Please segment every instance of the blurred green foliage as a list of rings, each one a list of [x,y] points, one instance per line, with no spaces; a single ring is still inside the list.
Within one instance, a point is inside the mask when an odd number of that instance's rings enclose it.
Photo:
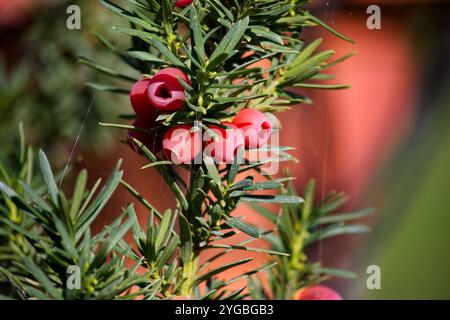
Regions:
[[[420,137],[399,156],[393,168],[396,172],[394,179],[390,179],[389,200],[371,241],[370,249],[371,255],[363,265],[378,264],[381,269],[381,290],[368,291],[365,287],[354,296],[378,299],[450,299],[450,259],[447,255],[450,238],[450,216],[448,210],[450,206],[450,198],[448,194],[448,184],[450,180],[450,128],[448,124],[450,120],[450,93],[441,100],[443,108],[438,112],[429,118]],[[366,285],[363,280],[360,285]]]
[[[321,262],[307,257],[306,250],[322,240],[350,234],[366,234],[372,230],[365,225],[357,223],[357,221],[371,214],[373,210],[369,209],[346,213],[338,212],[348,199],[344,192],[330,192],[320,201],[316,201],[316,180],[310,180],[305,188],[303,196],[304,202],[300,204],[283,204],[278,215],[258,205],[251,205],[255,210],[265,218],[274,223],[277,234],[270,233],[265,237],[271,245],[272,249],[280,252],[287,253],[287,256],[275,256],[269,261],[275,264],[264,272],[268,282],[266,283],[256,276],[249,279],[249,287],[253,299],[264,299],[285,300],[296,299],[300,289],[315,285],[333,277],[346,278],[355,278],[356,274],[350,271],[322,266]],[[288,196],[298,194],[291,182],[285,192]],[[287,177],[291,176],[287,172]]]
[[[30,21],[24,25],[3,31],[1,45],[5,47],[0,58],[0,145],[3,152],[12,148],[12,139],[16,132],[17,125],[21,120],[24,124],[26,135],[30,142],[43,146],[53,154],[62,148],[70,148],[81,130],[82,135],[79,141],[81,146],[95,146],[95,148],[108,146],[114,132],[100,128],[97,122],[115,118],[120,111],[127,108],[126,96],[119,99],[111,94],[96,94],[84,84],[88,81],[99,78],[97,73],[79,64],[78,59],[79,54],[93,55],[107,61],[107,52],[91,32],[98,28],[99,20],[111,18],[103,13],[96,1],[82,1],[77,2],[81,9],[82,30],[69,31],[66,27],[67,14],[66,9],[71,1],[60,1],[45,5],[40,3],[33,13]]]
[[[365,277],[361,277],[358,288],[354,288],[351,297],[359,299],[363,298],[378,299],[450,299],[450,259],[447,255],[450,242],[450,213],[450,199],[448,195],[450,176],[450,65],[448,61],[450,46],[448,35],[450,28],[450,21],[447,14],[437,7],[430,7],[427,11],[420,10],[412,24],[414,31],[413,41],[419,37],[424,40],[420,48],[420,61],[422,69],[420,99],[417,104],[419,110],[416,127],[377,180],[370,193],[371,201],[381,202],[379,217],[374,228],[375,232],[370,237],[359,264],[364,269],[373,264],[381,267],[381,290],[367,290]]]

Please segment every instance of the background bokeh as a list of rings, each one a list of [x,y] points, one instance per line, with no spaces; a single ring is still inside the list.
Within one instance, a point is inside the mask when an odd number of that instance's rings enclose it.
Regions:
[[[351,84],[353,88],[342,91],[305,91],[314,101],[314,105],[302,105],[279,117],[283,125],[281,144],[296,146],[294,154],[302,162],[288,165],[296,178],[296,186],[300,191],[310,177],[317,178],[321,197],[331,190],[344,190],[351,198],[345,209],[373,207],[376,213],[367,221],[374,229],[371,235],[351,236],[322,242],[307,253],[310,257],[321,261],[327,266],[352,269],[360,275],[356,280],[333,280],[328,283],[349,299],[450,299],[450,260],[448,247],[450,243],[450,196],[450,96],[450,1],[417,0],[351,1],[315,1],[312,9],[316,15],[342,33],[356,40],[356,45],[348,44],[319,28],[307,31],[305,39],[325,38],[322,47],[334,49],[340,55],[357,50],[358,55],[333,69],[337,82]],[[111,31],[111,26],[118,22],[95,1],[31,0],[10,1],[0,0],[0,157],[12,148],[19,121],[24,122],[27,139],[50,154],[55,165],[63,168],[69,160],[74,172],[81,167],[89,168],[92,179],[107,176],[118,158],[124,158],[125,179],[160,208],[174,205],[169,193],[155,172],[138,170],[145,161],[120,142],[124,132],[98,127],[98,121],[113,122],[118,114],[132,112],[126,97],[104,93],[95,93],[85,86],[85,82],[102,81],[102,76],[77,63],[79,53],[137,77],[132,71],[118,64],[106,47],[101,45],[92,32],[107,36],[124,49],[128,44]],[[82,8],[82,31],[68,31],[65,25],[67,5],[75,3]],[[97,226],[99,230],[117,214],[116,208],[132,200],[125,192],[118,192]],[[382,30],[369,30],[366,26],[366,7],[371,4],[379,4],[382,15]],[[377,264],[381,269],[381,290],[368,290],[366,286],[366,267]],[[247,216],[252,223],[267,225],[244,206],[237,214]],[[142,222],[147,221],[145,213],[140,207]],[[128,83],[120,83],[123,88],[130,88]]]

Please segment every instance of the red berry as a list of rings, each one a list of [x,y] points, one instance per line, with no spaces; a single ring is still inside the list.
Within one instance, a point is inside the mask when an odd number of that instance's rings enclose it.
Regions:
[[[148,89],[147,90],[148,100],[152,106],[160,110],[167,111],[174,111],[183,108],[185,97],[185,90],[178,78],[183,79],[186,83],[191,84],[186,74],[180,70],[175,68],[167,68],[160,71],[150,80]]]
[[[320,285],[316,285],[303,289],[301,289],[298,293],[297,300],[342,300],[342,297],[334,290],[326,286]]]
[[[140,80],[134,84],[130,92],[130,98],[132,106],[135,112],[139,117],[147,119],[153,118],[156,111],[154,107],[151,106],[148,99],[147,90],[149,86],[151,78],[146,78],[141,80]]]
[[[158,131],[154,130],[154,122],[143,118],[137,118],[133,124],[134,127],[148,130],[148,132],[137,130],[130,130],[128,133],[128,143],[131,148],[136,152],[141,153],[139,146],[132,140],[132,138],[136,139],[145,145],[148,149],[154,153],[158,153],[162,148],[162,134]]]
[[[184,80],[187,84],[191,85],[191,83],[188,77],[184,72],[179,69],[175,68],[163,68],[165,69],[161,69],[155,76],[168,75],[175,78],[176,79],[180,78]],[[181,88],[183,88],[182,85]]]
[[[211,136],[210,138],[211,140],[207,143],[207,147],[205,148],[205,152],[209,155],[218,163],[224,162],[229,164],[234,162],[235,157],[239,149],[240,148],[244,148],[244,138],[241,131],[238,127],[230,123],[221,123],[228,128],[227,129],[217,126],[213,126],[209,129],[217,136],[217,140],[213,140]]]
[[[167,159],[171,161],[175,164],[187,164],[191,163],[194,158],[201,152],[202,148],[202,142],[201,135],[200,131],[191,132],[192,126],[188,125],[181,125],[170,128],[164,136],[162,146],[163,144],[163,151]]]
[[[194,1],[192,0],[177,0],[176,3],[176,7],[181,8],[183,8],[189,5]]]
[[[272,126],[270,122],[266,116],[261,112],[255,109],[248,108],[240,111],[233,120],[233,124],[240,128],[243,132],[245,140],[245,146],[248,148],[257,148],[266,144],[270,137]]]

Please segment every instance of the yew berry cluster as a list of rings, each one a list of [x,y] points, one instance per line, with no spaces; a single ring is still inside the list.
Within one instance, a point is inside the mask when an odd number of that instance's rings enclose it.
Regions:
[[[160,151],[162,147],[161,140],[161,131],[156,128],[156,119],[161,113],[178,110],[183,108],[185,97],[185,92],[184,88],[177,78],[180,78],[190,85],[189,79],[185,73],[175,68],[164,68],[151,78],[145,78],[137,82],[132,88],[130,94],[130,98],[132,106],[137,116],[133,126],[137,128],[147,129],[149,132],[134,130],[129,132],[129,138],[134,138],[140,141],[149,148],[152,152],[156,153]],[[135,144],[129,143],[136,150]]]
[[[213,125],[208,128],[209,133],[202,134],[201,130],[193,125],[179,125],[161,129],[157,121],[158,115],[179,110],[184,108],[186,95],[182,81],[191,86],[189,78],[184,72],[175,68],[165,68],[150,78],[145,78],[137,82],[132,88],[130,94],[131,103],[137,117],[133,125],[143,130],[131,130],[128,137],[137,139],[153,152],[157,153],[162,150],[166,158],[177,164],[189,164],[202,153],[206,153],[218,163],[232,163],[240,148],[258,148],[266,144],[271,134],[272,126],[267,117],[260,111],[248,108],[239,111],[231,122],[223,122],[219,125]],[[137,151],[136,147],[130,140],[130,145]]]

